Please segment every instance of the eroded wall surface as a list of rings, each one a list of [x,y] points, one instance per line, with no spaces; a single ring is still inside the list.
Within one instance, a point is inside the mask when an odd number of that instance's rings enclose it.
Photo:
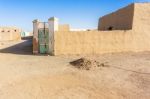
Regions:
[[[133,27],[133,31],[137,34],[135,35],[134,35],[137,41],[136,41],[139,47],[138,50],[143,51],[149,51],[150,49],[150,3],[135,3],[134,10],[135,8],[134,13]]]
[[[58,31],[70,31],[70,26],[67,24],[63,24],[65,25],[59,25],[59,27]]]
[[[128,52],[132,51],[133,52],[150,51],[150,34],[145,33],[147,32],[142,32],[146,34],[140,35],[140,32],[137,32],[133,30],[128,30],[126,31],[102,31],[95,31],[89,32],[91,31],[79,32],[56,32],[55,35],[54,54],[54,55],[58,55],[81,54],[100,54],[109,53],[124,52]]]
[[[150,3],[136,3],[134,7],[135,7],[134,14],[134,19],[133,22],[134,20],[133,25],[133,29],[139,31],[149,32],[150,28]]]
[[[16,28],[4,27],[0,27],[0,41],[8,41],[21,40],[21,37],[20,30]]]
[[[138,45],[138,41],[136,44],[136,39],[134,35],[134,32],[130,31],[94,31],[84,31],[82,32],[55,32],[55,51],[55,55],[68,54],[99,54],[115,52],[133,51],[139,51],[137,50],[136,50]]]
[[[117,30],[127,30],[132,29],[133,20],[134,12],[134,4],[132,4],[128,6],[118,10],[119,11],[114,12],[110,14],[106,15],[99,19],[98,30],[110,30],[108,29]]]

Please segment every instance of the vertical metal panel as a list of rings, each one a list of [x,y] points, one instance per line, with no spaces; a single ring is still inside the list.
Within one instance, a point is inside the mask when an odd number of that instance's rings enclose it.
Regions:
[[[39,43],[39,51],[42,55],[43,54],[49,53],[49,33],[48,29],[42,28],[44,29],[39,29],[38,35]]]

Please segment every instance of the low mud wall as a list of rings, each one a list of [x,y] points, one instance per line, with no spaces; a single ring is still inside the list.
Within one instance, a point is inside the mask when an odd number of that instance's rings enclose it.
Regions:
[[[128,52],[130,51],[135,52],[146,51],[150,51],[150,41],[149,43],[150,37],[150,33],[149,36],[147,32],[128,30],[129,31],[91,31],[73,32],[55,32],[55,36],[54,53],[55,55],[59,55],[80,54],[98,54],[109,53],[124,52]]]
[[[98,54],[114,52],[131,51],[135,51],[136,49],[136,45],[134,42],[134,35],[132,31],[83,31],[81,32],[55,32],[55,47],[54,51],[55,55],[66,54]]]
[[[15,33],[10,32],[8,33],[0,33],[0,41],[12,41],[21,40],[21,38],[20,33],[17,33],[13,32]]]
[[[7,27],[9,28],[5,27],[3,27],[1,28],[0,26],[0,41],[10,41],[21,40],[21,37],[20,30],[16,28],[11,28]]]

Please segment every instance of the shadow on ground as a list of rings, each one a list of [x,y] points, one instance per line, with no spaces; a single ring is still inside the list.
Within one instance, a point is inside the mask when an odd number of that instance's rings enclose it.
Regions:
[[[29,38],[27,39],[23,42],[17,44],[3,49],[0,49],[0,53],[9,53],[16,54],[27,55],[31,55],[32,53],[32,40],[33,39]]]
[[[29,40],[33,38],[33,36],[29,36],[27,37],[23,37],[20,39],[25,40]]]

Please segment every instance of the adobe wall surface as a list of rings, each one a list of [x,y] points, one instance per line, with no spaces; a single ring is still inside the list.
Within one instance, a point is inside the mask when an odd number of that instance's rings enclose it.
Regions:
[[[150,3],[135,3],[134,19],[134,20],[133,24],[134,30],[139,31],[148,32],[149,34],[150,30]],[[143,34],[142,32],[141,34]]]
[[[139,46],[134,42],[136,38],[134,37],[134,33],[131,31],[95,31],[85,31],[81,32],[55,32],[55,45],[54,50],[55,55],[68,54],[99,54],[115,52],[133,51],[136,51],[136,47]]]
[[[21,40],[21,37],[20,30],[16,28],[10,27],[0,27],[0,41],[10,41]]]
[[[137,43],[139,47],[140,46],[139,50],[148,51],[150,50],[150,3],[135,3],[134,19],[133,24],[133,30],[135,33],[135,38],[137,39]]]
[[[146,34],[140,35],[140,33],[139,32],[132,30],[128,30],[126,31],[91,31],[73,32],[55,32],[55,34],[54,55],[58,55],[81,54],[100,54],[107,53],[126,52],[130,52],[128,51],[137,52],[146,51],[150,51],[150,32],[148,35],[146,32],[142,32]]]
[[[113,27],[113,30],[127,30],[132,29],[133,20],[134,12],[134,4],[132,4],[128,6],[117,11],[102,17],[103,18],[100,18],[98,26],[98,30],[108,30],[109,27]]]
[[[63,25],[59,25],[58,31],[70,31],[70,26],[67,24]]]

